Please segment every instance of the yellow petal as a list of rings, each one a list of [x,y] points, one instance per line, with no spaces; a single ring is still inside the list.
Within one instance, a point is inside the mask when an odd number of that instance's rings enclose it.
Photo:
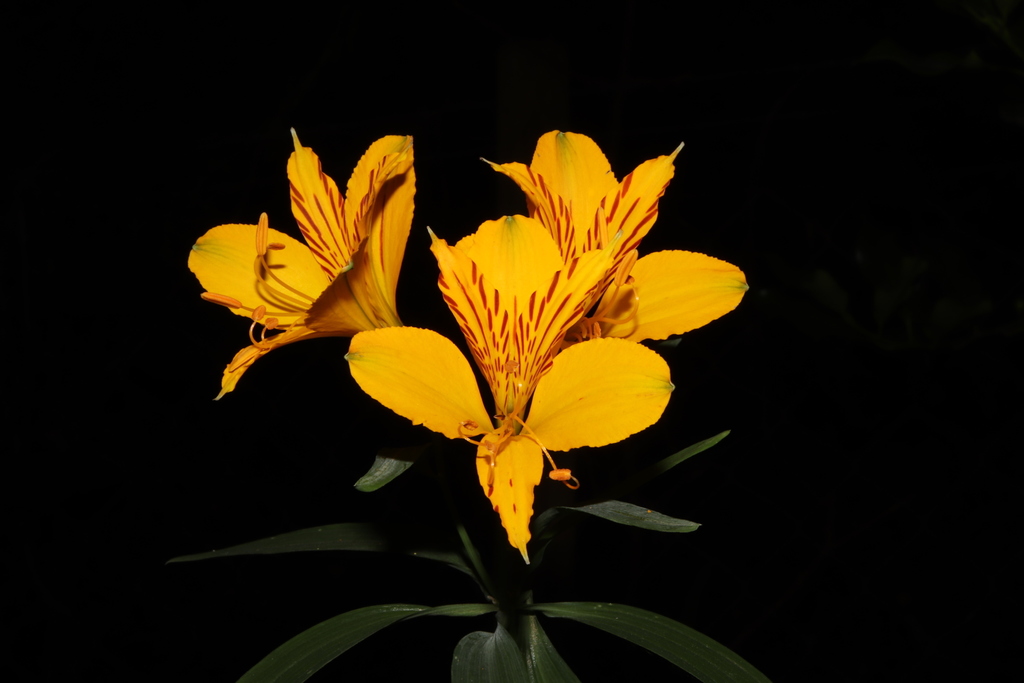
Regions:
[[[351,273],[352,287],[368,309],[367,313],[378,327],[402,325],[395,306],[397,284],[413,216],[415,187],[415,175],[413,163],[412,137],[388,136],[375,142],[363,159],[371,158],[378,153],[378,146],[388,159],[380,173],[389,174],[363,218],[366,237],[365,245],[355,256],[355,266]],[[349,185],[349,196],[356,196],[353,183],[361,172],[359,166]]]
[[[348,199],[374,195],[386,180],[397,174],[405,173],[411,168],[413,161],[411,136],[387,135],[373,142],[358,162],[347,184],[346,195]]]
[[[352,336],[362,331],[375,329],[380,326],[375,319],[368,314],[365,304],[365,289],[358,286],[365,282],[365,278],[359,277],[364,269],[359,267],[360,272],[353,277],[353,270],[343,273],[331,283],[311,306],[307,314],[305,324],[312,329],[323,332],[331,332],[339,336]]]
[[[390,327],[359,333],[352,339],[346,359],[355,380],[366,393],[396,413],[452,439],[491,429],[491,420],[482,402],[471,367],[465,357],[451,341],[433,331],[408,327]]]
[[[467,239],[460,242],[472,252],[478,252],[514,294],[510,295],[497,289],[490,280],[490,273],[474,261],[459,247],[449,247],[445,241],[435,238],[431,248],[437,258],[441,273],[438,283],[444,297],[460,325],[472,353],[492,392],[499,413],[510,414],[523,407],[538,379],[546,371],[566,332],[585,312],[611,262],[612,245],[607,249],[588,252],[551,272],[557,260],[552,247],[546,257],[538,245],[545,241],[550,246],[551,240],[536,227],[523,230],[521,246],[533,245],[538,248],[536,272],[531,272],[527,255],[516,248],[500,248],[492,245],[500,239],[496,236],[480,238],[482,243]],[[524,217],[513,217],[516,223],[526,227],[536,222]],[[524,286],[515,279],[512,263],[521,269]]]
[[[607,159],[596,143],[587,136],[569,132],[551,131],[539,139],[530,168],[518,163],[490,165],[496,170],[508,176],[519,185],[526,195],[531,216],[540,220],[549,229],[565,260],[603,244],[586,236],[594,226],[596,211],[602,199],[618,185]]]
[[[548,229],[565,262],[578,255],[581,247],[577,243],[576,232],[569,203],[549,187],[547,181],[523,164],[516,162],[501,164],[487,162],[491,167],[512,179],[525,194],[529,216],[538,220]]]
[[[271,333],[258,345],[251,345],[241,349],[227,366],[222,377],[222,389],[214,400],[218,400],[235,389],[238,382],[244,373],[259,359],[274,349],[287,344],[306,339],[333,335],[312,330],[301,325],[296,325],[286,331],[279,333]]]
[[[550,372],[543,377],[537,386],[527,423],[530,429],[548,450],[568,450],[584,446],[601,446],[619,441],[655,423],[661,416],[673,389],[668,366],[656,352],[638,344],[618,339],[594,339],[571,346],[556,357]]]
[[[540,448],[534,441],[522,436],[512,437],[503,442],[497,455],[491,455],[488,450],[488,436],[484,437],[478,450],[477,469],[480,482],[494,509],[498,513],[511,545],[519,549],[524,559],[528,564],[527,544],[531,537],[529,526],[533,512],[534,490],[542,477],[544,459]]]
[[[614,191],[618,184],[607,159],[597,144],[588,136],[567,132],[554,131],[540,137],[530,167],[532,172],[543,179],[549,188],[569,206],[575,233],[576,254],[603,246],[599,241],[585,237],[594,228],[596,211],[602,199],[609,193]]]
[[[484,274],[488,282],[503,295],[525,297],[549,283],[553,275],[564,267],[564,263],[549,233],[539,221],[522,216],[507,216],[502,219],[484,222],[476,232],[460,240],[455,246],[471,259]]]
[[[621,230],[623,234],[616,257],[615,268],[623,256],[638,247],[642,238],[649,232],[657,217],[659,201],[674,174],[674,160],[683,147],[681,143],[671,154],[646,161],[639,166],[601,200],[608,231],[612,235]],[[597,239],[597,235],[592,235],[591,239]]]
[[[620,324],[604,324],[602,334],[607,337],[618,337],[634,341],[649,339],[659,340],[700,327],[736,308],[748,287],[743,272],[727,262],[695,252],[675,251],[663,251],[648,255],[638,260],[632,270],[634,286],[626,286],[617,291],[611,289],[606,296],[614,299],[604,317],[619,320],[628,317],[633,307],[634,291],[639,297],[635,317]]]
[[[605,246],[620,229],[624,233],[612,269],[618,266],[624,255],[635,249],[656,220],[658,202],[674,173],[674,160],[683,145],[668,155],[644,162],[618,184],[600,147],[587,136],[556,131],[540,137],[531,167],[516,163],[490,165],[516,182],[526,195],[530,215],[539,220],[550,230],[565,260],[584,252]]]
[[[263,280],[258,279],[254,267],[256,256],[256,226],[232,224],[212,228],[193,244],[188,265],[206,291],[231,297],[241,302],[243,309],[230,309],[237,314],[248,317],[252,310],[261,305],[266,307],[268,316],[278,318],[282,326],[290,324],[301,318],[305,310],[328,285],[328,280],[307,247],[284,233],[270,229],[268,241],[284,245],[284,249],[267,251],[267,257],[272,267],[272,276],[260,268]]]
[[[360,160],[348,184],[346,197],[342,197],[334,180],[322,171],[320,160],[310,148],[303,147],[292,130],[295,148],[287,167],[291,188],[293,214],[313,254],[327,275],[333,279],[350,267],[353,256],[369,233],[371,221],[367,220],[368,215],[380,209],[376,204],[381,187],[397,172],[407,171],[411,165],[411,137],[387,136],[373,143]],[[405,235],[400,237],[402,252],[408,232],[407,228]]]
[[[322,171],[320,159],[310,148],[301,146],[297,136],[292,129],[295,150],[288,160],[287,173],[291,187],[291,198],[292,212],[314,256],[329,278],[335,278],[349,265],[352,255],[360,245],[363,235],[357,234],[345,224],[345,202],[334,180]]]

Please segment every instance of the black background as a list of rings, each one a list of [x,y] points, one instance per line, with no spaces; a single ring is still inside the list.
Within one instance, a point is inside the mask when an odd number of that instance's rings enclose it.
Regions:
[[[645,253],[672,247],[708,253],[743,267],[752,286],[739,309],[664,350],[678,388],[661,423],[621,445],[563,456],[586,486],[576,498],[550,483],[538,488],[538,509],[574,502],[695,441],[731,428],[729,439],[628,497],[631,502],[704,524],[692,535],[660,535],[592,520],[558,541],[534,590],[537,601],[604,600],[644,607],[688,624],[736,650],[775,681],[994,680],[1020,670],[1019,534],[1012,522],[1022,478],[1014,427],[1019,427],[1024,296],[1020,199],[1024,188],[1024,14],[1015,12],[1016,44],[969,14],[998,2],[741,2],[633,4],[599,12],[588,3],[431,3],[404,10],[390,4],[193,11],[165,4],[126,11],[69,3],[6,11],[3,52],[6,128],[4,199],[7,399],[3,617],[14,628],[3,642],[5,681],[233,681],[281,642],[324,619],[367,604],[405,602],[431,605],[480,600],[474,585],[444,566],[403,556],[321,553],[165,565],[167,559],[322,523],[407,519],[448,524],[438,487],[418,469],[372,495],[352,489],[379,447],[413,445],[431,438],[362,395],[344,367],[344,339],[314,340],[276,351],[247,374],[234,394],[213,403],[222,367],[246,342],[244,321],[202,300],[185,260],[192,242],[210,227],[270,215],[272,225],[293,233],[285,170],[292,126],[341,185],[370,141],[384,134],[414,135],[418,181],[415,218],[398,295],[404,322],[458,334],[436,291],[426,226],[452,241],[497,216],[524,210],[516,188],[476,159],[529,162],[537,137],[553,128],[591,135],[620,175],[686,141]],[[319,673],[313,680],[446,680],[452,649],[464,633],[494,627],[489,617],[408,621],[377,634]],[[555,646],[584,681],[655,680],[683,676],[652,654],[579,623],[545,620]],[[497,524],[472,476],[472,449],[452,444],[446,469],[474,538],[490,548]],[[498,543],[496,559],[515,563],[518,555]]]

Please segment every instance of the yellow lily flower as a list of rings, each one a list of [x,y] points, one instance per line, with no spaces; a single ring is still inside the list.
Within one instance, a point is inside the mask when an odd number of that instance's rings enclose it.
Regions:
[[[310,148],[302,147],[293,129],[294,151],[286,165],[290,183],[292,212],[307,244],[269,227],[267,215],[262,213],[258,225],[224,225],[213,228],[197,240],[189,256],[189,267],[206,290],[201,297],[251,319],[249,337],[251,344],[239,351],[225,369],[218,399],[234,389],[241,376],[255,361],[280,346],[305,339],[328,336],[352,336],[361,331],[402,324],[394,307],[397,281],[412,220],[415,185],[411,136],[386,136],[373,143],[359,161],[342,197],[334,180],[322,172],[319,158]],[[264,327],[257,336],[256,325]]]
[[[484,223],[477,232],[451,246],[432,234],[432,250],[440,266],[439,288],[465,335],[473,357],[488,383],[496,409],[493,417],[487,413],[469,362],[451,341],[433,331],[415,328],[389,328],[360,333],[353,338],[347,358],[355,381],[372,397],[402,416],[454,439],[466,439],[477,445],[476,463],[480,484],[507,532],[510,543],[520,551],[526,562],[535,487],[540,482],[546,456],[551,463],[550,478],[579,486],[569,470],[556,467],[549,452],[615,443],[651,425],[661,416],[673,388],[667,363],[656,353],[638,344],[618,339],[592,339],[558,352],[566,333],[579,320],[610,267],[619,239],[614,236],[606,246],[582,252],[565,262],[545,226],[529,217],[514,216]]]
[[[748,288],[743,271],[724,261],[695,252],[665,251],[638,258],[637,248],[657,218],[659,201],[674,174],[674,160],[684,145],[680,144],[671,154],[644,162],[620,182],[616,180],[607,159],[593,139],[581,134],[553,131],[539,139],[531,165],[486,163],[516,182],[525,193],[530,215],[541,221],[550,232],[566,261],[577,254],[608,243],[609,236],[621,231],[623,236],[614,252],[613,263],[590,304],[600,304],[568,336],[570,341],[599,337],[619,337],[635,341],[664,339],[702,326],[734,309]]]

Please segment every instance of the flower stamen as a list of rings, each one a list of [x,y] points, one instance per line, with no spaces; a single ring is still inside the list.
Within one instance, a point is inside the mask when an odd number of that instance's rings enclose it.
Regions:
[[[574,490],[578,489],[580,485],[578,480],[571,474],[571,470],[566,468],[558,468],[553,458],[550,453],[524,421],[514,414],[510,416],[521,426],[522,432],[528,438],[533,441],[539,446],[552,468],[549,476],[552,480],[564,482],[567,487]]]
[[[555,481],[561,481],[566,483],[566,486],[573,490],[579,489],[580,485],[579,480],[573,476],[570,469],[566,468],[557,468],[548,473],[548,477]],[[567,483],[571,481],[573,483]]]
[[[229,296],[210,292],[204,292],[200,295],[203,300],[230,308],[236,308],[240,309],[245,308],[241,302],[234,298]]]
[[[635,248],[625,255],[625,257],[620,263],[615,276],[614,283],[616,287],[620,287],[627,283],[631,278],[631,271],[638,259],[638,253]]]
[[[283,304],[286,311],[291,306],[290,312],[304,312],[315,299],[307,294],[287,284],[273,272],[273,268],[266,257],[268,250],[282,250],[285,245],[278,243],[268,243],[269,231],[269,222],[267,214],[263,212],[260,217],[257,227],[256,236],[256,255],[254,263],[254,273],[258,281],[268,288]],[[277,289],[264,275],[268,276],[276,283],[295,296],[290,295]]]

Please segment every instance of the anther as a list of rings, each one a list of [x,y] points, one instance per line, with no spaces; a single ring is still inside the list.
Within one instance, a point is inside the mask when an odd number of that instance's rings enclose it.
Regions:
[[[258,256],[265,256],[268,247],[269,223],[267,212],[260,215],[256,233],[256,251]]]
[[[554,469],[548,473],[549,478],[555,481],[567,481],[572,477],[571,470],[567,468],[561,468],[559,469]]]
[[[264,324],[265,330],[272,330],[276,329],[279,325],[279,319],[274,317],[267,317],[263,324]]]
[[[254,322],[258,322],[266,313],[266,308],[264,305],[260,305],[255,308],[251,314],[251,318]]]
[[[573,476],[570,469],[564,468],[559,469],[554,469],[547,474],[551,480],[564,482],[567,487],[574,490],[578,489],[580,485],[578,480]]]
[[[286,245],[282,243],[276,242],[272,242],[267,245],[268,250],[281,250],[285,249]]]
[[[243,307],[242,303],[235,298],[220,294],[209,292],[204,292],[200,295],[202,299],[209,302],[225,306],[229,308],[241,308]]]
[[[516,360],[507,360],[504,365],[504,372],[508,373],[512,373],[516,371],[520,366],[520,362]]]

